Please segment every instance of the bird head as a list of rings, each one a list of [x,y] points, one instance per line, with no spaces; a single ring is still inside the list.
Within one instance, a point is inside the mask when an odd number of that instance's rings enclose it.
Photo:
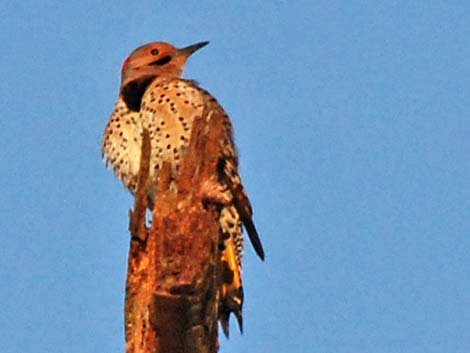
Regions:
[[[129,82],[146,80],[150,77],[166,77],[171,78],[176,77],[180,77],[183,71],[186,62],[189,56],[199,49],[208,44],[208,42],[202,42],[179,49],[168,43],[162,42],[154,42],[142,46],[134,50],[124,62],[122,68],[122,76],[121,87],[126,86]]]
[[[155,78],[176,78],[181,76],[183,70],[188,57],[196,51],[210,42],[202,42],[179,49],[168,43],[162,42],[154,42],[142,46],[134,50],[124,62],[121,71],[122,76],[121,81],[120,94],[129,109],[133,111],[139,111],[142,97],[148,87]]]

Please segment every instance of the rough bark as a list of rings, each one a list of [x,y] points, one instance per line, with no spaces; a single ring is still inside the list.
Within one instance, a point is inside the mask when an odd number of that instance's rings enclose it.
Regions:
[[[134,209],[130,214],[130,230],[132,235],[129,256],[125,311],[126,353],[214,353],[218,352],[217,293],[219,282],[219,230],[218,226],[219,206],[207,199],[204,186],[217,172],[217,165],[220,154],[220,143],[223,131],[223,123],[216,113],[205,109],[203,116],[196,119],[193,125],[191,141],[184,158],[180,175],[176,180],[170,180],[170,165],[164,164],[158,181],[158,195],[153,210],[151,229],[146,228],[146,210],[148,205],[145,191],[153,181],[148,179],[150,148],[148,133],[144,132],[138,189]]]

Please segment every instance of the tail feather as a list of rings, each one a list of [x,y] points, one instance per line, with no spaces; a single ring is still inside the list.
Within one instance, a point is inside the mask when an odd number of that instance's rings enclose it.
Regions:
[[[223,331],[225,336],[229,339],[229,322],[231,313],[233,313],[237,321],[239,328],[241,334],[243,334],[243,318],[242,314],[243,298],[243,290],[241,286],[238,290],[233,291],[226,293],[222,300],[220,304],[219,313],[219,319]]]
[[[243,289],[241,279],[241,270],[239,264],[235,243],[233,239],[231,238],[225,240],[221,258],[221,274],[222,283],[219,295],[220,300],[219,305],[219,319],[223,331],[226,337],[229,337],[229,321],[231,313],[235,314],[241,334],[243,331],[243,320],[242,316],[243,300]]]

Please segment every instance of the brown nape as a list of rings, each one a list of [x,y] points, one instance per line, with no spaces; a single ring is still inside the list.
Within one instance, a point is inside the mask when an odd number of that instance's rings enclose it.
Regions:
[[[127,107],[132,111],[138,112],[140,110],[142,98],[145,92],[148,87],[157,76],[146,76],[148,77],[141,78],[137,80],[130,82],[121,89],[121,95]]]

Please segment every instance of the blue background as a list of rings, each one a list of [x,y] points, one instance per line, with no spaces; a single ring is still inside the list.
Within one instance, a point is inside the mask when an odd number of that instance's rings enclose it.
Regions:
[[[247,248],[245,264],[245,334],[241,337],[233,324],[231,340],[221,339],[221,352],[470,352],[470,2],[461,1],[276,1],[152,1],[74,2],[25,0],[0,4],[0,100],[0,351],[9,353],[50,352],[124,352],[122,312],[129,240],[127,213],[133,200],[101,162],[101,136],[117,96],[121,63],[134,48],[149,41],[162,40],[183,46],[207,39],[212,43],[191,57],[184,76],[198,81],[218,98],[233,120],[241,158],[242,175],[252,201],[257,225],[268,255],[264,264]]]

